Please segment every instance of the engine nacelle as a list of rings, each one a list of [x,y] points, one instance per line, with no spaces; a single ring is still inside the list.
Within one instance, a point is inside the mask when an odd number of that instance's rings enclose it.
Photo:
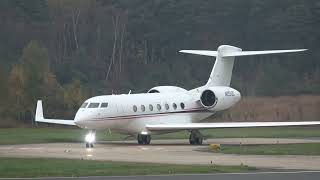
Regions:
[[[202,91],[201,95],[200,96],[200,101],[203,107],[206,107],[208,110],[213,111],[217,111],[224,110],[229,108],[238,102],[241,98],[241,94],[236,90],[229,87],[218,86],[214,87],[210,87]]]
[[[182,92],[187,92],[187,90],[176,86],[156,86],[158,87],[154,87],[149,90],[148,93],[167,93]]]

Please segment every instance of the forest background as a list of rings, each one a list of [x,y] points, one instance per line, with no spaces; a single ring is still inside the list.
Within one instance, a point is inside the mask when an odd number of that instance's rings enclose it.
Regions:
[[[46,117],[73,118],[75,112],[86,98],[97,95],[128,93],[130,89],[134,93],[147,92],[152,86],[167,85],[179,86],[188,89],[203,85],[207,80],[215,60],[205,57],[180,54],[179,49],[204,49],[215,50],[219,45],[228,44],[240,47],[245,50],[258,50],[308,48],[308,52],[283,55],[260,56],[237,58],[231,85],[242,93],[244,100],[232,110],[217,117],[221,120],[319,120],[320,114],[320,45],[320,2],[316,0],[303,1],[299,0],[244,0],[240,1],[228,0],[203,0],[199,1],[189,0],[19,0],[0,0],[0,126],[33,125],[33,117],[37,99],[43,99]]]

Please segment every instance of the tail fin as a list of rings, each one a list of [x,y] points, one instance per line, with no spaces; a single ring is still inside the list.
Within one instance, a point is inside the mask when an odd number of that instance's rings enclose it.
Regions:
[[[241,49],[236,47],[225,45],[223,45],[218,48],[217,52],[216,61],[213,68],[209,78],[206,84],[206,86],[230,86],[231,79],[232,75],[233,65],[234,67],[234,61],[235,57],[224,57],[223,54],[228,53],[236,52],[240,52],[243,50]]]
[[[216,57],[216,60],[213,68],[209,78],[205,86],[230,86],[231,79],[234,62],[235,57],[238,56],[261,55],[266,54],[274,54],[283,53],[298,52],[308,50],[306,49],[283,50],[279,50],[257,51],[243,51],[240,48],[228,45],[223,45],[219,46],[217,51],[199,50],[182,50],[178,52],[193,54],[208,56],[212,56]]]

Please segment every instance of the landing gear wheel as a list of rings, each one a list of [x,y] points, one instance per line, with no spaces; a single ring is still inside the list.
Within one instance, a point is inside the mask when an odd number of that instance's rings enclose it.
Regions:
[[[146,144],[144,145],[150,144],[151,140],[151,136],[149,135],[144,135],[138,134],[137,138],[138,142],[138,144]]]
[[[145,144],[150,144],[151,140],[151,136],[150,135],[146,135],[145,138]]]
[[[86,142],[86,148],[93,148],[94,147],[93,143],[90,143]]]
[[[197,138],[197,140],[196,144],[201,145],[203,144],[203,138],[201,137],[202,138]]]
[[[142,135],[138,134],[137,141],[138,139],[138,144],[143,144],[143,142]]]
[[[197,130],[192,130],[190,135],[189,138],[189,143],[192,145],[202,145],[203,141],[203,135]]]
[[[93,148],[94,146],[93,144],[95,140],[95,130],[90,130],[92,131],[88,131],[90,132],[86,135],[85,140],[85,144],[86,148]]]

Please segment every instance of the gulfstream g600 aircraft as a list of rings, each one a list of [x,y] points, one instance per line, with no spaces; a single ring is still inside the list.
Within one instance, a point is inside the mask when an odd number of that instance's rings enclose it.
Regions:
[[[190,135],[189,140],[190,144],[202,144],[203,137],[199,131],[200,129],[221,128],[250,127],[294,126],[299,125],[319,125],[320,121],[296,122],[239,122],[217,123],[201,123],[200,121],[212,115],[218,111],[226,110],[236,104],[241,98],[240,92],[230,87],[230,84],[235,56],[242,56],[283,53],[306,51],[306,49],[284,50],[254,51],[243,51],[239,48],[227,45],[221,45],[217,51],[199,50],[182,50],[179,52],[201,55],[217,57],[209,78],[205,85],[191,90],[187,90],[179,87],[171,86],[160,86],[150,89],[147,93],[135,94],[109,95],[97,96],[86,100],[82,105],[76,114],[74,120],[45,119],[43,115],[42,100],[37,101],[35,120],[39,122],[70,125],[75,125],[81,128],[89,129],[89,133],[85,136],[86,147],[92,147],[95,140],[95,130],[110,129],[122,133],[136,136],[139,144],[150,144],[152,134],[166,133],[184,130],[190,131]]]

